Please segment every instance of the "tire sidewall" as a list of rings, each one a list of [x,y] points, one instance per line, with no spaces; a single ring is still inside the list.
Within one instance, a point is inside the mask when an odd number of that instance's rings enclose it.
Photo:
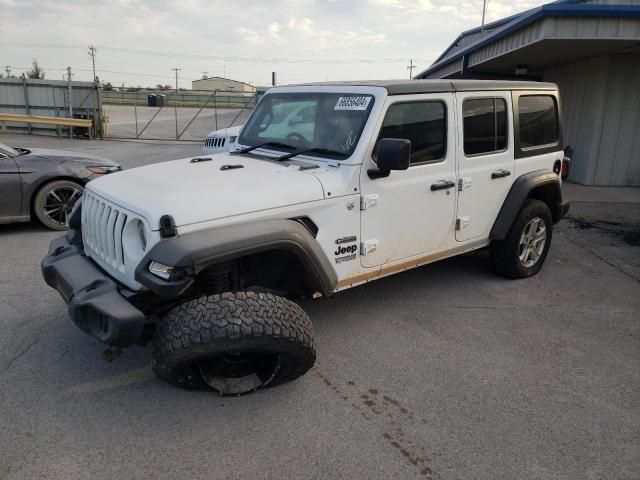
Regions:
[[[295,361],[290,353],[284,353],[298,350],[297,346],[283,340],[278,343],[275,338],[246,339],[240,348],[237,341],[227,341],[223,340],[195,345],[191,349],[184,351],[176,351],[164,357],[153,355],[152,368],[157,375],[164,379],[170,379],[170,383],[184,388],[210,390],[194,366],[196,361],[210,356],[234,353],[266,353],[277,354],[281,356],[279,369],[269,383],[259,388],[266,388],[278,385],[287,381],[295,369]]]

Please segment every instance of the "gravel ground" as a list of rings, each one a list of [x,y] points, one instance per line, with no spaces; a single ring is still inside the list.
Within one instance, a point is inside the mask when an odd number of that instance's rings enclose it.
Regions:
[[[130,348],[114,364],[102,361],[102,346],[70,323],[63,300],[42,281],[38,264],[55,234],[35,224],[0,226],[0,330],[0,479],[245,478],[601,479],[637,479],[640,475],[640,223],[638,203],[574,202],[570,218],[557,226],[546,265],[537,277],[513,282],[491,275],[486,252],[464,255],[343,292],[331,299],[304,303],[315,324],[318,362],[306,376],[291,384],[236,399],[183,391],[155,380],[150,368],[150,347]],[[85,141],[2,135],[3,143],[90,151],[120,161],[125,168],[200,153],[200,145]]]

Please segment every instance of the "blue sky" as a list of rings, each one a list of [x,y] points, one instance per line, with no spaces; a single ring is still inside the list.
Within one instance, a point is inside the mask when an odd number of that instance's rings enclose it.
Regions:
[[[228,77],[260,85],[269,84],[271,71],[278,71],[279,84],[309,81],[402,78],[408,77],[407,65],[412,58],[418,71],[427,67],[462,31],[480,25],[483,0],[281,0],[275,1],[241,0],[226,1],[212,0],[105,0],[100,2],[77,0],[0,0],[2,23],[0,38],[0,67],[11,65],[14,73],[22,73],[35,56],[45,69],[48,78],[61,79],[64,67],[71,66],[77,80],[90,80],[91,59],[87,53],[89,44],[96,44],[98,77],[114,84],[139,85],[174,84],[172,67],[180,67],[180,87],[190,88],[191,81],[204,73]],[[538,0],[488,0],[487,22],[494,20],[546,3]]]

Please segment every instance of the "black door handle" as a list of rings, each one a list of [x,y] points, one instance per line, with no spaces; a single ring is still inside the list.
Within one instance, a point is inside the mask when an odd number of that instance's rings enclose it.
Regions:
[[[431,185],[431,191],[444,190],[452,188],[456,185],[453,181],[441,181],[439,182]]]
[[[507,170],[501,169],[496,171],[491,174],[491,178],[494,179],[506,177],[511,175],[511,172]]]

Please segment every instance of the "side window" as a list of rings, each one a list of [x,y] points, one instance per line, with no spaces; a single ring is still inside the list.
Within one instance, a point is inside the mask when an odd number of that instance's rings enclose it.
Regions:
[[[474,155],[486,154],[505,150],[507,145],[507,125],[506,102],[501,98],[481,98],[477,99],[466,99],[463,104],[464,153],[469,156]]]
[[[411,141],[411,164],[437,161],[444,158],[446,149],[446,111],[444,101],[425,101],[420,102],[397,103],[390,106],[386,113],[380,133],[379,138],[390,138],[407,139]]]
[[[524,95],[519,97],[518,101],[520,141],[520,148],[524,149],[539,146],[557,144],[559,137],[557,105],[554,98],[549,95]]]

